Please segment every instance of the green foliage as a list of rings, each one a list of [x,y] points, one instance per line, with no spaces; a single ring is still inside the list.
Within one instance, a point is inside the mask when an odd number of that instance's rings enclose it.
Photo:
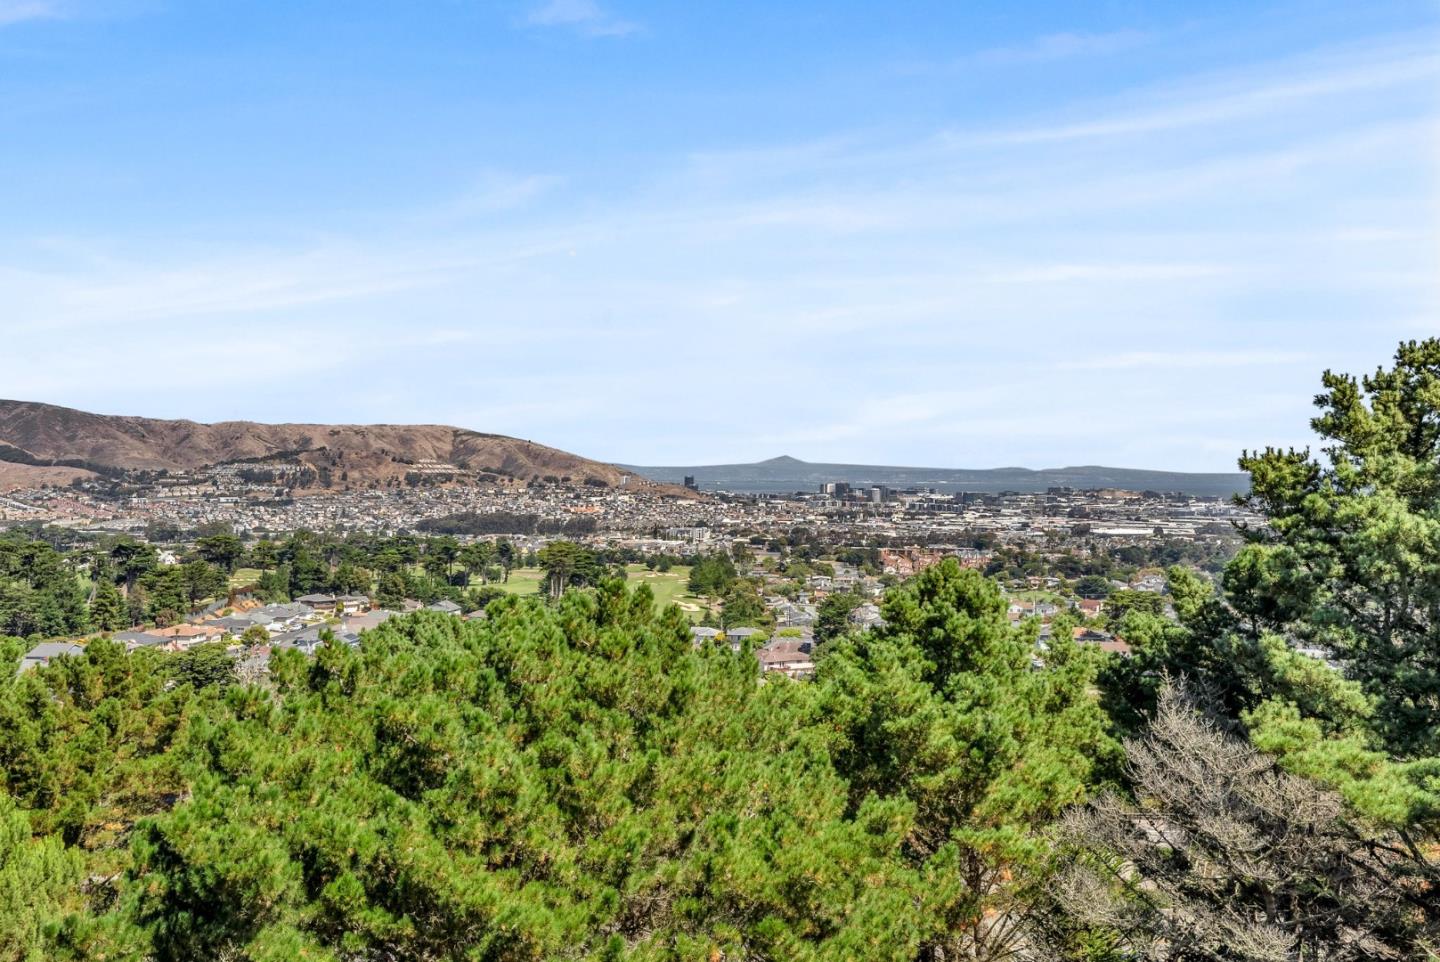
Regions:
[[[288,566],[280,565],[273,569],[264,571],[258,580],[256,586],[256,592],[264,601],[273,603],[290,601],[292,597],[291,580],[291,572]]]
[[[187,579],[185,569],[179,566],[162,566],[149,571],[137,585],[144,590],[147,601],[146,617],[162,625],[172,624],[190,610],[190,583]]]
[[[244,555],[244,543],[232,533],[225,532],[198,539],[196,543],[196,550],[200,558],[223,569],[227,574],[233,572]]]
[[[1260,628],[1297,634],[1333,651],[1349,675],[1376,699],[1375,725],[1391,752],[1409,757],[1440,753],[1440,608],[1440,366],[1440,338],[1400,345],[1393,368],[1359,378],[1326,371],[1312,428],[1328,442],[1319,461],[1305,451],[1269,449],[1243,457],[1240,464],[1253,475],[1249,503],[1267,516],[1267,528],[1252,535],[1258,546],[1234,566],[1232,598],[1238,610]]]
[[[856,596],[833,594],[821,606],[814,682],[758,675],[754,658],[719,646],[692,647],[685,616],[604,573],[636,558],[560,541],[522,559],[513,544],[412,537],[296,535],[251,549],[264,598],[375,588],[381,605],[446,598],[488,611],[477,623],[424,611],[366,632],[357,650],[329,638],[312,659],[290,649],[272,656],[264,687],[236,683],[236,664],[218,644],[174,655],[94,639],[80,656],[15,675],[26,641],[0,634],[0,959],[255,959],[927,960],[1008,958],[1047,945],[1055,959],[1283,958],[1287,938],[1330,947],[1359,932],[1401,952],[1436,930],[1434,838],[1440,803],[1440,341],[1402,346],[1395,369],[1360,381],[1328,374],[1316,428],[1333,442],[1322,464],[1305,453],[1269,451],[1244,459],[1256,482],[1250,502],[1268,518],[1216,583],[1181,566],[1168,570],[1168,597],[1108,588],[1125,567],[1188,554],[1118,548],[1052,558],[1018,549],[997,554],[998,569],[1026,574],[1051,566],[1108,600],[1107,623],[1133,648],[1128,659],[1076,644],[1063,616],[1041,646],[1035,621],[1012,627],[998,586],[949,559],[887,593],[880,630],[850,630]],[[153,547],[122,538],[100,553],[63,555],[43,543],[0,538],[0,631],[31,636],[175,617],[227,589],[225,570],[240,560],[227,532],[207,530],[187,564],[161,567]],[[724,626],[761,622],[758,587],[717,554],[690,568],[690,591],[717,600]],[[496,586],[520,561],[543,566],[545,599],[506,595]],[[1164,680],[1190,678],[1216,723],[1176,710]],[[790,575],[825,571],[818,542],[796,529]],[[1334,651],[1344,673],[1296,649],[1300,640]],[[1098,784],[1115,780],[1119,790],[1079,810]],[[875,563],[869,548],[841,554],[853,563]],[[1130,735],[1124,759],[1110,733]],[[80,573],[95,586],[87,611]]]
[[[835,592],[825,597],[818,606],[816,622],[814,628],[814,636],[817,643],[827,642],[844,633],[849,627],[849,616],[864,601],[859,595],[849,592]]]
[[[110,561],[118,577],[124,584],[128,593],[141,578],[159,565],[157,549],[151,544],[139,542],[129,538],[120,538],[112,545],[110,551]]]
[[[677,611],[657,615],[645,588],[631,594],[612,581],[595,593],[568,593],[554,609],[518,597],[497,600],[482,624],[422,613],[369,632],[362,650],[325,646],[315,660],[276,659],[277,697],[232,696],[226,714],[195,733],[196,756],[206,760],[190,801],[143,825],[125,905],[151,932],[157,959],[259,957],[307,948],[318,957],[682,959],[741,955],[779,959],[910,959],[931,921],[911,908],[932,887],[900,856],[909,809],[902,801],[867,801],[851,812],[844,783],[830,762],[828,727],[816,725],[811,688],[787,683],[756,685],[753,665],[721,649],[694,652]]]
[[[343,561],[330,573],[326,583],[326,591],[337,594],[350,594],[369,595],[374,575],[370,571],[348,561]]]
[[[1131,611],[1117,627],[1132,649],[1131,657],[1108,659],[1100,675],[1105,704],[1118,729],[1129,735],[1140,734],[1157,705],[1159,690],[1166,679],[1188,679],[1214,711],[1243,725],[1253,746],[1274,756],[1289,771],[1338,790],[1354,810],[1374,820],[1398,827],[1432,823],[1440,811],[1440,761],[1424,758],[1400,764],[1387,756],[1373,727],[1377,699],[1321,661],[1297,651],[1281,637],[1267,631],[1253,635],[1245,618],[1222,602],[1208,582],[1188,571],[1172,569],[1168,586],[1180,620],[1174,623],[1149,613]],[[1241,557],[1236,562],[1252,572],[1251,561]]]
[[[1362,726],[1331,731],[1316,717],[1305,715],[1295,703],[1276,698],[1267,701],[1243,716],[1254,747],[1279,758],[1286,770],[1338,791],[1350,807],[1372,821],[1401,829],[1434,821],[1440,814],[1440,760],[1426,759],[1405,763],[1394,762],[1374,746],[1374,741]]]
[[[1040,822],[1084,791],[1090,750],[1106,750],[1092,702],[1083,691],[1093,670],[1079,650],[1052,651],[1043,671],[1031,670],[1032,639],[1011,630],[995,587],[951,564],[887,605],[892,634],[836,649],[819,684],[757,680],[754,660],[717,646],[695,651],[679,610],[657,612],[648,587],[628,593],[617,579],[544,605],[536,598],[498,597],[481,623],[421,612],[367,632],[360,650],[329,642],[312,660],[288,650],[271,659],[270,691],[234,684],[232,662],[217,645],[173,656],[93,641],[83,656],[25,673],[0,689],[0,786],[27,814],[37,842],[107,882],[89,891],[65,874],[26,938],[40,958],[480,959],[907,959],[966,939],[1025,885],[1008,874],[1043,862]],[[999,695],[1008,687],[1021,699],[1012,710]]]
[[[58,659],[49,666],[27,671],[0,689],[0,789],[29,811],[37,834],[59,834],[67,843],[112,856],[128,824],[140,815],[157,810],[180,789],[178,759],[169,753],[185,719],[191,691],[170,687],[165,655],[144,649],[128,654],[121,645],[102,639],[90,641],[82,657]],[[109,867],[105,858],[100,859],[98,868]]]
[[[29,644],[20,638],[0,634],[0,680],[13,678],[19,667],[21,658],[29,648]]]
[[[1156,616],[1162,615],[1164,608],[1164,599],[1159,595],[1152,592],[1121,589],[1111,593],[1106,602],[1106,612],[1111,622],[1122,622],[1130,612],[1138,612]]]
[[[691,567],[687,586],[690,594],[714,597],[721,597],[738,576],[733,563],[727,555],[717,553],[700,559]]]
[[[397,609],[402,606],[407,594],[407,585],[403,576],[396,572],[386,572],[380,576],[374,601],[382,608]]]
[[[1062,637],[1048,653],[1044,667],[1036,670],[1033,632],[1009,625],[1004,601],[995,583],[947,558],[888,595],[883,608],[886,626],[879,631],[847,635],[833,641],[819,664],[819,693],[823,713],[842,734],[836,762],[849,783],[848,805],[856,812],[877,801],[903,802],[910,814],[904,854],[908,863],[934,884],[924,910],[938,925],[926,939],[927,957],[997,957],[1014,948],[1014,915],[1022,912],[1046,862],[1045,826],[1064,806],[1083,800],[1097,761],[1112,757],[1118,748],[1105,735],[1105,721],[1088,691],[1097,668],[1092,655]]]
[[[228,655],[225,645],[217,642],[198,645],[172,658],[169,666],[176,681],[198,689],[214,686],[222,688],[235,683],[237,678],[235,661]]]
[[[773,620],[760,594],[758,585],[753,581],[746,579],[736,579],[726,591],[722,602],[721,615],[721,628],[746,627],[769,627]]]
[[[1109,579],[1099,575],[1092,574],[1083,576],[1076,581],[1073,591],[1080,597],[1091,599],[1105,599],[1111,594],[1113,589]]]
[[[106,579],[96,582],[93,598],[90,603],[90,622],[93,627],[100,630],[111,631],[122,629],[129,624],[128,612],[124,600],[117,587],[112,581]]]
[[[1440,608],[1440,344],[1440,340],[1401,345],[1394,368],[1360,380],[1327,372],[1314,428],[1329,441],[1323,463],[1303,452],[1270,450],[1241,459],[1254,481],[1248,502],[1268,519],[1225,569],[1222,595],[1195,574],[1172,568],[1169,589],[1179,623],[1132,608],[1117,620],[1134,656],[1110,661],[1100,676],[1106,704],[1122,732],[1138,734],[1165,678],[1187,679],[1217,714],[1238,724],[1254,746],[1274,756],[1287,771],[1337,791],[1352,811],[1373,822],[1420,835],[1434,832],[1440,815],[1440,628],[1434,615]],[[1331,653],[1344,673],[1295,649],[1304,642]]]
[[[251,565],[264,571],[268,570],[277,565],[279,556],[277,547],[272,540],[261,538],[250,548],[249,559]]]
[[[558,599],[567,587],[593,584],[601,575],[601,568],[593,552],[576,543],[565,541],[556,541],[543,546],[538,555],[539,566],[546,573],[544,588],[552,599]]]
[[[0,634],[47,637],[78,634],[88,627],[88,613],[81,584],[66,558],[45,542],[9,536],[0,539]]]
[[[81,907],[77,895],[83,864],[78,852],[68,850],[57,837],[33,838],[28,818],[8,795],[0,792],[0,962],[46,962],[53,957],[49,949],[53,933],[66,915]]]

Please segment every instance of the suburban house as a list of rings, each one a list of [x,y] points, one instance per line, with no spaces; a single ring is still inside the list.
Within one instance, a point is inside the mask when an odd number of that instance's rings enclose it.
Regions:
[[[878,606],[870,603],[866,603],[856,608],[848,617],[851,624],[862,628],[872,628],[881,626],[885,623]]]
[[[763,638],[765,633],[758,629],[751,627],[737,627],[724,630],[724,636],[733,650],[738,652],[746,641],[752,640],[758,637]]]
[[[1120,638],[1113,636],[1107,632],[1091,628],[1079,627],[1073,629],[1073,638],[1077,643],[1092,644],[1104,652],[1128,656],[1131,652],[1130,646]]]
[[[314,593],[295,598],[296,602],[307,606],[318,613],[331,614],[338,608],[345,614],[356,614],[366,611],[370,606],[369,597],[354,594],[336,595]]]
[[[793,603],[782,600],[780,604],[772,606],[779,627],[794,627],[805,628],[812,627],[817,619],[817,613],[814,606]]]
[[[169,643],[170,639],[149,631],[125,631],[115,633],[111,636],[112,640],[124,644],[127,652],[142,648],[152,648],[164,646]]]
[[[693,644],[698,647],[707,642],[713,642],[722,633],[717,629],[704,626],[695,626],[690,628]]]
[[[266,605],[249,613],[248,616],[254,623],[262,626],[273,635],[299,628],[315,616],[315,612],[307,606],[299,603]]]
[[[777,639],[754,653],[764,674],[778,673],[794,679],[808,678],[815,671],[809,643],[796,639]]]
[[[22,673],[33,668],[45,666],[58,657],[74,657],[84,654],[84,648],[77,644],[65,642],[44,642],[36,645],[25,653],[21,660],[17,673]]]
[[[206,624],[182,624],[162,629],[158,628],[148,633],[164,639],[167,646],[177,650],[185,650],[205,642],[218,641],[226,636],[226,631],[218,626]]]
[[[352,633],[358,636],[359,632],[377,627],[392,618],[398,616],[397,612],[385,609],[376,609],[365,613],[346,618],[342,623],[342,630],[347,633]]]
[[[235,615],[214,619],[210,624],[221,629],[225,634],[237,638],[250,628],[255,626],[256,622],[245,616]]]

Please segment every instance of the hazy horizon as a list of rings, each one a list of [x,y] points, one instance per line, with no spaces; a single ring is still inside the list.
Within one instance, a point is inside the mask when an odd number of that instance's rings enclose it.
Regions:
[[[107,413],[213,421],[441,423],[520,437],[610,462],[639,465],[741,464],[786,454],[812,462],[970,468],[1098,465],[1230,473],[1242,448],[1310,443],[1306,426],[1322,369],[1366,373],[1390,358],[1398,340],[1434,334],[1439,314],[1440,11],[1431,3],[1286,3],[1084,8],[1061,4],[981,11],[942,5],[741,4],[716,12],[624,0],[239,7],[142,0],[0,0],[0,203],[0,327],[7,362],[0,394]]]
[[[1083,468],[1106,468],[1161,473],[1242,474],[1239,469],[1208,471],[1182,471],[1159,466],[1144,465],[1101,464],[1097,462],[1079,462],[1071,464],[996,464],[886,463],[839,458],[823,459],[799,457],[789,453],[763,455],[732,461],[645,463],[608,458],[601,453],[574,450],[569,452],[595,460],[624,467],[651,468],[685,468],[748,467],[788,461],[809,466],[871,467],[916,470],[968,471],[997,472],[1009,470],[1039,472]],[[312,425],[317,427],[340,426],[396,426],[397,422],[354,422],[274,421],[258,422],[251,418],[237,417],[229,420],[239,423]],[[179,415],[173,417],[159,418],[141,413],[117,410],[83,412],[110,417],[176,420],[205,424],[214,424]],[[439,422],[420,421],[416,422],[398,422],[400,426],[441,426],[474,430],[481,433],[497,433],[462,424],[443,425]],[[38,404],[77,410],[66,405],[40,399],[16,398],[0,398],[0,404],[11,402]],[[547,443],[538,438],[521,438],[539,444]]]

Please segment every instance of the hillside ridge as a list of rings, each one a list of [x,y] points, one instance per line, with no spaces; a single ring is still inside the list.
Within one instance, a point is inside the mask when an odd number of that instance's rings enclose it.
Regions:
[[[817,485],[828,482],[844,482],[859,486],[882,485],[904,488],[932,488],[944,493],[995,493],[1006,490],[1032,492],[1054,487],[1085,489],[1151,490],[1205,496],[1226,497],[1249,490],[1249,476],[1241,472],[1186,472],[1088,465],[1042,468],[1011,467],[963,468],[810,462],[786,455],[757,462],[684,466],[653,466],[621,465],[626,469],[661,483],[678,483],[690,476],[702,490],[773,494],[815,490]]]
[[[205,423],[189,420],[98,414],[41,402],[0,400],[0,457],[12,475],[30,469],[66,467],[78,472],[141,471],[178,473],[227,464],[279,459],[312,468],[331,480],[327,487],[350,489],[381,486],[419,470],[442,474],[453,468],[457,480],[474,479],[525,482],[536,478],[606,486],[634,485],[644,489],[666,492],[671,486],[652,483],[621,468],[532,441],[446,425],[268,423],[240,420]]]

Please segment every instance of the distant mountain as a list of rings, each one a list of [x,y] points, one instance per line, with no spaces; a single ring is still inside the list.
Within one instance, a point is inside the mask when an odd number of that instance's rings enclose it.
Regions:
[[[637,485],[654,491],[656,486],[624,469],[525,440],[441,425],[360,425],[264,424],[242,421],[203,424],[191,421],[95,414],[42,403],[0,400],[0,483],[13,487],[37,480],[56,481],[71,476],[141,470],[183,472],[229,463],[278,461],[295,466],[300,477],[313,480],[307,489],[354,489],[392,484],[419,470],[435,473],[455,468],[456,480],[477,479],[524,482],[536,478],[568,479],[574,484]]]
[[[1082,466],[1034,470],[1023,468],[966,469],[811,463],[785,455],[756,463],[684,467],[664,466],[622,466],[632,472],[659,482],[681,483],[686,476],[693,476],[701,490],[726,490],[739,493],[781,493],[815,490],[823,482],[842,481],[857,486],[887,485],[896,488],[923,487],[950,493],[961,491],[988,493],[1003,491],[1033,492],[1061,486],[1083,489],[1149,490],[1226,497],[1249,489],[1249,477],[1243,473],[1186,473],[1094,466]]]

